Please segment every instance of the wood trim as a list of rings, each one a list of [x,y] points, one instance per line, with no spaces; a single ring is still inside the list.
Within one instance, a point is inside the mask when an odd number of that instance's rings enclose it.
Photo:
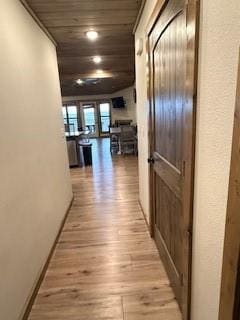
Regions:
[[[193,223],[194,188],[195,168],[195,153],[196,131],[196,120],[197,98],[198,65],[199,36],[200,14],[200,0],[186,0],[187,12],[187,55],[186,98],[186,102],[188,110],[192,110],[192,114],[190,111],[185,113],[184,122],[188,127],[185,138],[185,147],[192,146],[184,153],[186,154],[185,163],[185,169],[184,190],[183,195],[184,197],[183,202],[184,206],[183,209],[185,213],[183,217],[187,217],[187,212],[190,212],[189,221],[186,221],[187,228],[185,236],[189,241],[189,248],[184,248],[186,256],[189,256],[189,260],[185,260],[183,279],[183,294],[186,298],[183,307],[183,314],[186,319],[191,319],[191,296],[192,264],[192,245]]]
[[[155,6],[149,20],[148,25],[147,23],[146,34],[148,35],[150,34],[158,18],[161,14],[162,12],[165,8],[169,0],[158,0],[158,1]]]
[[[43,24],[34,12],[29,5],[26,0],[20,0],[21,3],[32,17],[34,20],[38,25],[41,29],[51,41],[56,47],[57,45],[57,43],[53,36],[51,34]]]
[[[65,224],[66,220],[68,216],[73,203],[74,197],[72,197],[72,198],[62,221],[57,235],[51,249],[45,264],[41,272],[33,291],[27,304],[25,311],[23,315],[22,320],[28,320],[28,318],[35,300],[38,293],[40,287],[43,281],[48,268],[50,262],[54,252],[63,228]]]
[[[186,153],[187,157],[185,160],[186,165],[185,170],[183,208],[185,217],[190,211],[190,220],[185,222],[187,226],[186,234],[183,235],[189,242],[189,247],[184,249],[185,255],[189,257],[189,259],[185,261],[183,278],[183,299],[182,312],[184,320],[191,320],[191,280],[192,258],[192,241],[193,219],[194,180],[195,164],[195,147],[196,125],[197,90],[198,68],[199,27],[200,15],[200,0],[186,0],[187,16],[187,28],[188,32],[187,37],[187,74],[186,103],[190,111],[188,115],[184,120],[189,129],[184,138],[187,142],[187,145],[190,146],[191,151]],[[152,111],[153,102],[152,95],[152,80],[151,61],[150,44],[149,37],[159,17],[167,5],[170,0],[158,0],[158,1],[149,20],[146,30],[147,61],[148,75],[148,99],[150,107],[149,112],[149,155],[153,155],[154,148],[153,141],[153,135],[151,134],[151,130],[154,126]],[[154,236],[154,224],[155,198],[153,190],[154,180],[154,170],[150,168],[150,175],[149,179],[150,187],[150,225],[151,235]]]
[[[134,25],[133,31],[133,35],[135,34],[140,22],[146,3],[146,0],[142,0],[141,6],[139,10],[139,12],[137,16],[136,21]]]
[[[153,126],[153,121],[151,103],[152,105],[151,96],[151,78],[152,80],[151,71],[150,44],[149,42],[148,35],[145,35],[146,45],[146,53],[147,51],[146,58],[146,74],[148,75],[147,82],[147,98],[149,103],[148,122],[148,158],[150,158],[154,152],[153,147],[153,138],[151,133],[151,129]],[[149,219],[149,224],[150,232],[152,239],[154,236],[154,219],[153,214],[155,209],[154,206],[154,200],[155,198],[153,194],[153,188],[154,178],[153,169],[152,171],[150,167],[149,174],[149,202],[150,200],[149,207],[150,212]]]
[[[72,106],[76,105],[77,106],[79,102],[78,100],[73,100],[69,101],[65,101],[67,102],[62,101],[62,106]]]
[[[239,253],[238,264],[238,269],[236,282],[235,293],[234,310],[234,314],[233,319],[239,320],[240,310],[240,271],[239,273],[240,267],[240,255]]]
[[[147,217],[144,210],[141,202],[139,198],[138,201],[138,202],[142,213],[146,224],[150,235],[151,235],[151,231],[149,222],[147,221]]]
[[[152,96],[152,79],[151,64],[151,60],[150,45],[149,36],[156,22],[162,11],[165,7],[168,1],[169,0],[158,0],[153,11],[148,23],[145,34],[146,48],[147,55],[146,56],[147,62],[146,60],[147,76],[148,74],[147,83],[147,96],[149,104],[148,123],[148,148],[149,152],[148,157],[152,156],[154,151],[153,144],[153,136],[150,129],[154,127],[154,120],[152,114],[152,107],[153,103]],[[155,177],[153,170],[150,169],[149,174],[149,191],[150,195],[149,197],[150,205],[149,203],[150,209],[149,225],[151,237],[154,237],[154,221],[155,203],[155,199],[154,195],[153,188]]]
[[[90,103],[100,103],[109,102],[107,103],[111,102],[111,98],[105,98],[101,99],[95,99],[91,100],[87,99],[79,100],[63,101],[62,102],[63,107],[65,105],[67,106],[76,104],[74,105],[76,105],[80,103],[89,103],[89,101],[91,101]]]
[[[240,54],[239,56],[238,79],[236,98],[236,104],[234,118],[234,122],[232,146],[232,152],[230,173],[229,188],[227,212],[224,249],[223,260],[222,277],[220,301],[219,316],[219,320],[223,320],[238,319],[234,313],[235,304],[237,279],[239,276],[239,261],[240,239],[240,216],[239,212],[240,204],[240,155],[239,151],[240,141]]]

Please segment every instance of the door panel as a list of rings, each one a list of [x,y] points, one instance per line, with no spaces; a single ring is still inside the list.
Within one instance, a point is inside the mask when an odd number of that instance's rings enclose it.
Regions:
[[[190,279],[191,247],[191,234],[193,182],[194,120],[194,104],[196,76],[196,60],[195,56],[197,12],[198,8],[193,5],[190,10],[191,0],[188,4],[181,0],[170,0],[165,2],[164,7],[149,35],[150,86],[151,110],[151,153],[154,161],[151,168],[152,218],[152,226],[153,234],[170,279],[175,294],[183,313],[184,319],[189,319],[189,306],[190,292],[189,287]],[[188,37],[188,15],[190,11],[195,18],[191,36]],[[188,53],[192,52],[191,59]],[[189,48],[191,38],[191,51]]]
[[[155,146],[156,152],[174,166],[176,167],[177,161],[179,157],[176,146],[177,145],[176,134],[177,123],[182,121],[177,116],[177,110],[175,102],[175,79],[171,79],[176,75],[174,63],[175,63],[175,57],[171,56],[171,48],[169,48],[170,42],[169,43],[170,34],[175,26],[173,21],[161,37],[154,51],[154,59],[156,67],[154,74],[155,78],[154,84],[155,94]],[[162,136],[162,140],[158,139]]]
[[[181,296],[182,258],[182,223],[181,219],[182,203],[182,149],[183,103],[185,96],[184,90],[177,89],[177,78],[184,83],[186,76],[185,68],[186,54],[186,36],[183,34],[186,29],[186,15],[184,10],[174,17],[165,29],[157,42],[153,51],[153,57],[154,67],[153,71],[154,91],[154,125],[155,129],[154,136],[154,156],[155,162],[154,167],[156,186],[155,194],[156,204],[155,219],[158,223],[155,223],[155,237],[158,238],[158,243],[163,242],[160,246],[165,252],[168,267],[168,271],[173,279],[172,284],[175,290],[176,296],[181,304]]]

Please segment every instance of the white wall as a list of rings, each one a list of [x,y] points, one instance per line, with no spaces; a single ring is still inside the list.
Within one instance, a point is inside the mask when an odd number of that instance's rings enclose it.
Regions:
[[[196,167],[194,213],[193,252],[193,266],[192,315],[191,320],[218,320],[218,315],[224,234],[228,186],[230,157],[231,153],[231,141],[232,135],[237,73],[238,51],[240,43],[240,2],[236,0],[201,0],[201,24],[199,76],[199,82],[197,122]],[[147,137],[148,123],[147,117],[149,108],[147,98],[146,54],[145,50],[141,57],[136,56],[136,68],[137,110],[139,133],[140,198],[145,214],[149,216],[148,166],[146,162],[148,154],[148,141]],[[148,0],[139,26],[137,30],[135,38],[144,37],[147,22],[156,1]]]
[[[221,280],[222,260],[228,185],[234,110],[236,91],[238,52],[240,43],[240,2],[236,0],[202,0],[201,19],[201,26],[199,76],[197,124],[196,165],[193,244],[193,265],[192,320],[217,320],[218,316],[220,285]]]
[[[132,119],[134,124],[135,123],[137,122],[136,111],[136,105],[134,100],[133,93],[134,87],[130,87],[125,89],[124,89],[113,94],[112,97],[118,97],[123,96],[124,99],[126,103],[126,108],[122,109],[113,109],[112,107],[112,122],[116,122],[114,121],[117,120]]]
[[[0,58],[0,104],[1,108],[0,127],[0,219],[0,318],[4,320],[19,320],[25,306],[48,255],[72,196],[65,139],[62,135],[61,99],[55,47],[36,24],[18,0],[0,0],[0,39],[1,43]]]
[[[149,181],[149,166],[147,160],[149,154],[148,143],[148,120],[149,106],[147,92],[147,58],[146,47],[144,44],[143,48],[143,52],[141,56],[136,56],[136,81],[137,103],[137,114],[138,130],[139,152],[139,193],[140,193],[139,197],[142,207],[147,220],[149,221],[149,187],[148,189]],[[142,38],[145,43],[146,30],[145,30],[154,7],[158,0],[147,0],[145,6],[143,14],[135,35],[135,40]]]
[[[118,91],[113,94],[94,95],[84,96],[62,97],[62,101],[64,102],[73,101],[86,101],[86,100],[90,101],[94,101],[108,99],[115,97],[123,96],[124,99],[126,103],[126,107],[122,109],[117,109],[111,108],[112,123],[116,120],[131,119],[133,120],[133,124],[137,122],[136,113],[136,105],[134,101],[133,92],[134,87],[132,85],[131,87]]]

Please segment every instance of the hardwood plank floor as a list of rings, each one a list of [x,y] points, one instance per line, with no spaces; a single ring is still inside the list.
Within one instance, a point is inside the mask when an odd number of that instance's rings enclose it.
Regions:
[[[181,316],[165,271],[158,254],[155,244],[149,235],[145,221],[138,202],[138,179],[137,158],[133,156],[111,156],[109,150],[109,139],[101,139],[93,141],[93,167],[72,169],[71,174],[75,199],[47,272],[29,317],[30,320],[138,320],[180,320]]]

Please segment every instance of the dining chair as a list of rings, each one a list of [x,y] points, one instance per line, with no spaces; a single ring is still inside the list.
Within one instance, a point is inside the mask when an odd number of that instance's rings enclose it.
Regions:
[[[113,133],[111,133],[111,127],[109,127],[110,137],[110,153],[112,154],[113,152],[118,153],[119,149],[119,136],[117,134]]]
[[[133,121],[130,119],[128,120],[115,120],[115,123],[117,127],[122,126],[126,125],[124,126],[130,126]]]
[[[136,156],[137,152],[137,141],[136,137],[135,128],[132,126],[121,126],[120,140],[121,150],[124,156],[126,154],[126,150],[129,150],[131,147],[133,152]]]

